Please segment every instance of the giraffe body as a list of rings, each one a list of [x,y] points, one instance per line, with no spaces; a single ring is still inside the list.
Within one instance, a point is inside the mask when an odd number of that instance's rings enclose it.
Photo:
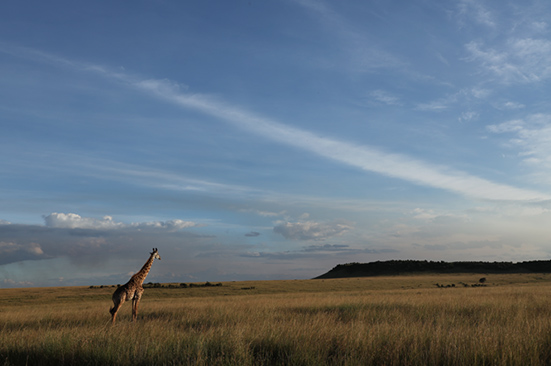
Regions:
[[[132,320],[137,321],[138,307],[139,303],[144,290],[142,285],[150,270],[155,257],[160,260],[161,258],[156,248],[154,248],[149,258],[140,271],[133,275],[127,283],[116,289],[112,296],[112,298],[114,305],[110,310],[112,317],[112,323],[115,323],[117,313],[125,301],[132,301]]]

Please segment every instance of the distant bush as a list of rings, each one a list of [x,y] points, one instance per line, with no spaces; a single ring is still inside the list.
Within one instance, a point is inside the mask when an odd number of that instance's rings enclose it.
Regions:
[[[189,285],[190,289],[192,287],[217,287],[222,286],[222,283],[219,283],[213,284],[208,281],[203,284],[194,283],[190,283]]]
[[[488,285],[480,283],[470,284],[459,282],[459,284],[464,286],[465,287],[485,287]],[[435,286],[439,288],[454,288],[455,286],[455,284],[447,284],[447,285],[436,283]]]

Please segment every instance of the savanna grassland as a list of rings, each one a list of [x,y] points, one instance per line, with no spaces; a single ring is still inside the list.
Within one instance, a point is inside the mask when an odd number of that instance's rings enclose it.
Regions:
[[[349,279],[243,282],[227,282],[218,287],[166,288],[146,288],[141,304],[138,322],[132,324],[130,304],[124,305],[114,326],[109,325],[112,288],[49,288],[0,290],[0,365],[326,365],[551,365],[551,274],[487,275],[486,287],[465,287],[460,283],[475,284],[482,275],[462,274],[358,278]],[[450,287],[436,287],[436,283]]]

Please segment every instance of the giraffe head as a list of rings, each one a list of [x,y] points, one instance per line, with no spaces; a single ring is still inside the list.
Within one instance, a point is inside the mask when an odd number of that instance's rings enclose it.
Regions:
[[[153,252],[149,254],[152,254],[150,255],[154,256],[154,258],[161,260],[161,258],[159,254],[158,255],[158,250],[157,248],[153,248]]]

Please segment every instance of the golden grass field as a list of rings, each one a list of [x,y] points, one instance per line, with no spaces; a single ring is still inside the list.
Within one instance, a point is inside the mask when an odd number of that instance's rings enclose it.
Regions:
[[[91,289],[87,287],[0,289],[0,365],[385,365],[551,365],[551,274],[479,275],[475,274],[399,276],[324,280],[226,282],[220,287],[168,288],[148,288],[142,298],[138,323],[131,323],[130,303],[124,305],[114,326],[110,325],[111,287]],[[476,284],[481,276],[487,278],[487,287],[464,287],[458,283]],[[435,283],[455,285],[449,288],[436,288]]]

